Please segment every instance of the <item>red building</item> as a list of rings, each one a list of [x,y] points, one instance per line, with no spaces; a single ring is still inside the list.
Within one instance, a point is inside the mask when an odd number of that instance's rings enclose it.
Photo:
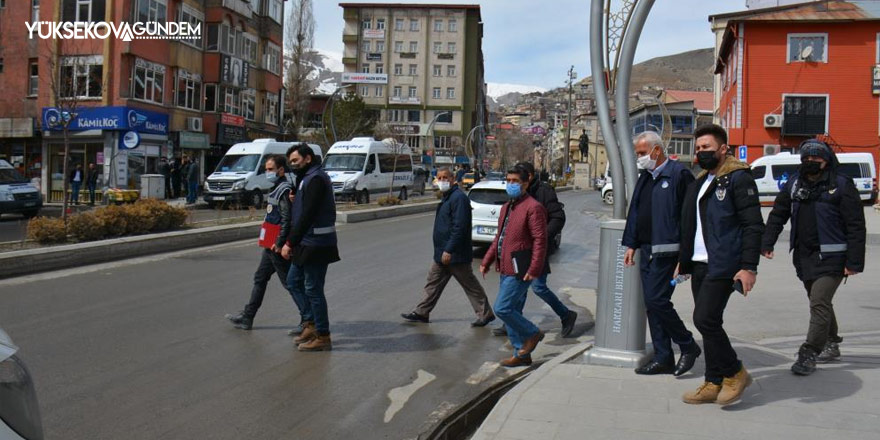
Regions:
[[[0,159],[24,164],[28,177],[41,179],[42,190],[49,201],[60,201],[63,182],[63,138],[57,126],[46,122],[66,102],[77,102],[77,119],[71,123],[71,163],[96,163],[103,172],[102,186],[139,188],[141,174],[158,172],[159,157],[175,157],[185,153],[197,159],[204,176],[232,144],[254,138],[280,137],[283,95],[282,66],[284,0],[7,0],[0,4]],[[88,25],[99,23],[118,25],[186,23],[200,30],[195,38],[126,38],[115,35],[77,39],[40,34],[50,28],[34,32],[24,23],[48,22]]]
[[[880,59],[880,1],[841,1],[834,0],[805,3],[710,16],[715,31],[724,35],[717,40],[715,120],[728,129],[730,146],[748,145],[748,161],[781,151],[793,151],[802,140],[815,136],[822,137],[840,152],[871,152],[877,161],[880,142],[880,72],[877,68]]]

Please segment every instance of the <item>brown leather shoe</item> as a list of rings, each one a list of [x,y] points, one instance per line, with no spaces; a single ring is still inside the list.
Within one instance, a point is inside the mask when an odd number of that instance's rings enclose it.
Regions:
[[[685,393],[682,398],[683,402],[690,404],[694,404],[715,403],[721,389],[721,385],[714,384],[710,382],[705,382],[694,391]]]
[[[299,345],[308,342],[317,337],[317,333],[315,325],[313,322],[306,322],[302,332],[300,336],[294,339],[294,344]]]
[[[724,378],[722,382],[722,388],[715,402],[722,405],[726,405],[734,402],[740,399],[746,387],[752,384],[752,379],[750,375],[743,366],[733,377]]]
[[[330,335],[316,335],[314,338],[307,342],[299,345],[298,348],[299,351],[329,351],[332,349],[332,345]]]
[[[539,342],[544,338],[545,334],[539,330],[538,332],[524,342],[522,348],[517,352],[518,356],[523,357],[530,354],[536,347]]]
[[[500,362],[500,365],[509,368],[525,366],[529,366],[533,363],[530,355],[526,355],[521,357],[513,356]]]

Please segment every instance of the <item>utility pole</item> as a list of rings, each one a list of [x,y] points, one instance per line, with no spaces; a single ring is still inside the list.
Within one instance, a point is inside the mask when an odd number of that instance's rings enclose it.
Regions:
[[[570,147],[572,119],[572,106],[573,84],[576,74],[574,70],[574,66],[572,65],[568,72],[568,83],[569,87],[567,123],[567,128],[565,142],[563,146],[564,151],[563,154],[563,166],[562,175],[565,176],[569,166]]]

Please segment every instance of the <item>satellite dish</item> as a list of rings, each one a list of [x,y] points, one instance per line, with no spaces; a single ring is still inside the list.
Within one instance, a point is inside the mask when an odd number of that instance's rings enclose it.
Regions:
[[[809,60],[811,55],[813,51],[813,47],[814,46],[810,45],[802,49],[800,55],[800,59],[805,60]]]

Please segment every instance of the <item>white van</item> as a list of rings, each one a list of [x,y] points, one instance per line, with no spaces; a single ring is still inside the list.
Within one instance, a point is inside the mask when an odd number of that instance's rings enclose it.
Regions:
[[[778,193],[792,175],[797,172],[801,162],[800,155],[785,152],[774,155],[766,156],[757,159],[751,164],[752,172],[758,188],[759,196],[762,205],[772,205]],[[840,163],[838,173],[851,177],[863,201],[873,203],[876,197],[876,189],[875,184],[877,175],[873,155],[869,153],[838,153],[837,158]]]
[[[0,160],[0,215],[7,213],[19,213],[29,218],[37,215],[42,205],[42,199],[39,188],[23,176],[8,162],[4,160]]]
[[[378,141],[370,137],[361,137],[335,143],[328,151],[324,165],[324,169],[331,178],[335,196],[339,199],[354,199],[360,204],[369,203],[370,195],[389,191],[389,187],[399,192],[399,197],[403,200],[407,199],[410,190],[413,186],[413,175],[412,154],[409,146],[401,145],[393,148],[392,140]],[[393,149],[397,149],[396,168],[395,170],[395,155]]]
[[[240,202],[257,207],[261,207],[267,193],[274,185],[265,178],[265,164],[269,157],[275,155],[284,155],[291,146],[298,144],[297,142],[278,142],[274,139],[258,139],[251,142],[235,144],[227,152],[221,160],[212,174],[208,176],[205,182],[203,198],[210,208],[219,203],[234,202]],[[321,147],[315,144],[309,144],[317,156],[321,157]]]

